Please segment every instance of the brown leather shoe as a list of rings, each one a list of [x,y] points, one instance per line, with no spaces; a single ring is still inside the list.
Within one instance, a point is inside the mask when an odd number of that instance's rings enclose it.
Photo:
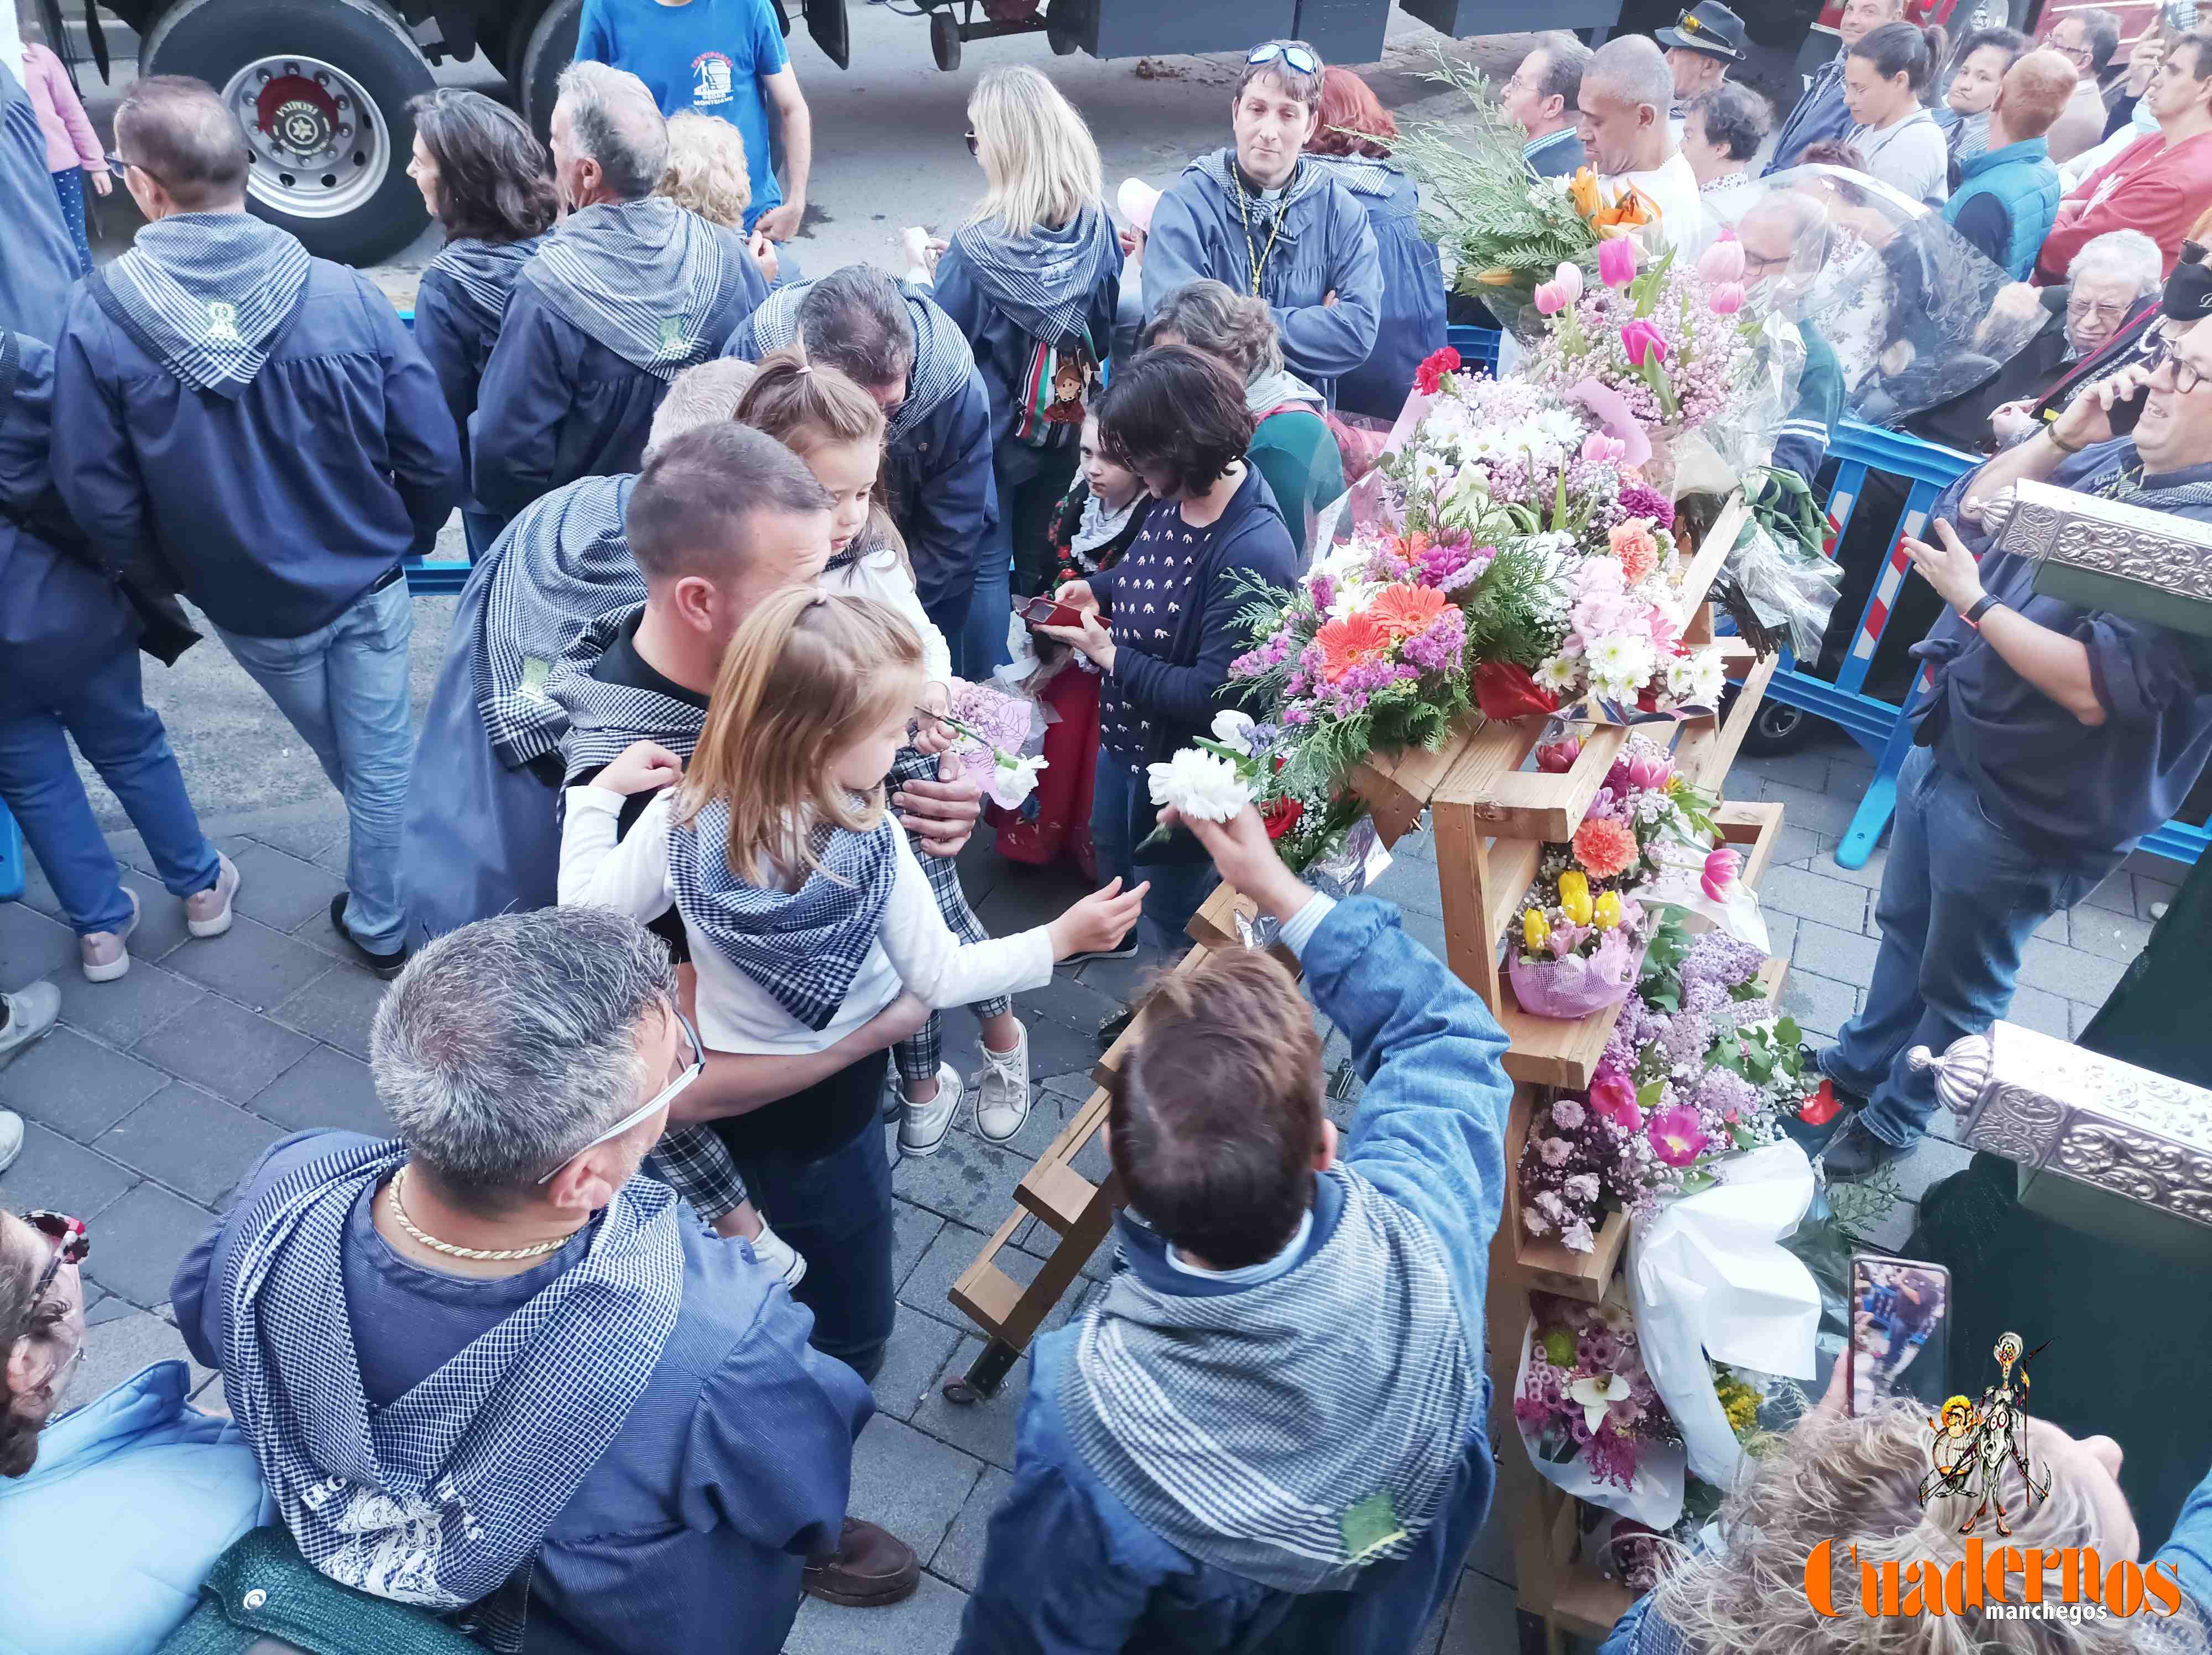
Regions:
[[[804,1590],[808,1596],[843,1606],[884,1607],[902,1601],[917,1590],[921,1568],[915,1551],[878,1525],[848,1517],[844,1520],[838,1549],[834,1554],[810,1563],[805,1570]]]

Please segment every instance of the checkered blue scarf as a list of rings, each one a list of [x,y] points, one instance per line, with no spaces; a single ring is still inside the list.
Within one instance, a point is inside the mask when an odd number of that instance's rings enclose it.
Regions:
[[[796,891],[788,893],[750,884],[731,869],[726,851],[731,821],[727,804],[717,800],[706,805],[689,825],[671,827],[668,842],[669,878],[678,911],[688,927],[707,936],[727,960],[770,995],[796,1019],[817,1033],[831,1023],[879,935],[896,879],[897,824],[887,814],[867,833],[836,829],[818,830],[814,847],[819,864]]]
[[[643,611],[642,601],[603,614],[583,627],[551,670],[544,693],[568,726],[559,737],[567,786],[579,785],[584,776],[613,761],[627,747],[641,739],[656,741],[688,762],[703,728],[704,709],[653,691],[602,682],[592,676],[592,667]]]
[[[373,1408],[363,1391],[343,1283],[343,1244],[355,1206],[409,1159],[404,1144],[392,1140],[339,1150],[300,1168],[267,1190],[248,1215],[218,1287],[227,1332],[222,1364],[226,1401],[257,1458],[264,1484],[304,1557],[326,1577],[372,1595],[441,1612],[458,1610],[498,1594],[532,1558],[550,1525],[615,1436],[648,1382],[681,1311],[684,1267],[678,1197],[653,1179],[633,1179],[564,1256],[574,1259],[536,1296],[387,1408]],[[520,1627],[488,1615],[495,1648],[519,1649]]]
[[[728,233],[661,197],[632,202],[596,204],[571,214],[547,235],[520,279],[533,286],[564,319],[632,365],[666,381],[689,366],[714,356],[747,314],[750,293],[737,259],[746,256]]]
[[[266,362],[272,341],[296,311],[309,274],[311,257],[295,236],[243,211],[175,214],[140,228],[130,250],[99,273],[93,289],[104,312],[173,376],[233,400],[243,393]]]
[[[485,322],[495,330],[517,280],[538,249],[542,238],[534,237],[517,241],[500,242],[468,239],[447,242],[426,269],[445,276]]]
[[[964,389],[975,364],[972,349],[952,319],[912,284],[899,283],[916,337],[916,351],[905,399],[887,419],[886,446],[895,445],[937,407]],[[753,313],[754,359],[800,344],[799,306],[811,284],[804,283],[779,288]]]
[[[1083,332],[1100,278],[1116,246],[1115,232],[1103,210],[1095,204],[1086,205],[1066,225],[1057,228],[1038,226],[1020,235],[1010,235],[993,220],[977,220],[956,231],[952,242],[969,264],[982,294],[1031,339],[1054,345]]]

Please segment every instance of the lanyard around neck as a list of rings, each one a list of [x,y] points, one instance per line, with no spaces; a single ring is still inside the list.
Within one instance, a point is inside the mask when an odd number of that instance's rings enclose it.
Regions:
[[[1251,271],[1251,290],[1254,296],[1260,296],[1264,268],[1273,250],[1287,213],[1289,185],[1285,182],[1284,199],[1278,204],[1274,224],[1264,250],[1255,250],[1252,237],[1246,196],[1241,182],[1232,172],[1231,183],[1236,193],[1248,250],[1248,259]]]

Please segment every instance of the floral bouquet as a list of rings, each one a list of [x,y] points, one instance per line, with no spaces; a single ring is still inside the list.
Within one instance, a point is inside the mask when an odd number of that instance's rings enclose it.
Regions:
[[[993,801],[1006,811],[1017,811],[1036,789],[1037,774],[1048,765],[1041,754],[1026,752],[1034,733],[1041,739],[1036,703],[985,686],[958,680],[953,685],[952,712],[942,715],[924,708],[916,710],[951,728],[958,738],[947,751],[964,762],[989,760],[986,788]]]
[[[1530,1293],[1531,1318],[1512,1409],[1536,1468],[1551,1481],[1601,1505],[1661,1524],[1671,1523],[1680,1507],[1682,1468],[1679,1434],[1644,1365],[1635,1319],[1626,1309],[1611,1301],[1593,1305],[1542,1292]]]
[[[1620,1002],[1637,984],[1650,926],[1649,910],[1635,896],[1659,870],[1662,844],[1668,841],[1706,843],[1713,834],[1711,800],[1673,771],[1671,761],[1656,745],[1640,735],[1630,738],[1567,846],[1547,846],[1508,952],[1508,970],[1520,1007],[1534,1015],[1571,1019]],[[1580,744],[1571,739],[1540,749],[1540,766],[1562,770],[1572,765]]]

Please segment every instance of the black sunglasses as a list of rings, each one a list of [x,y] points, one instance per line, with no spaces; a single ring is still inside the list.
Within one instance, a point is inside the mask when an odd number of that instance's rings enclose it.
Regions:
[[[27,1224],[55,1244],[55,1251],[35,1283],[28,1302],[33,1311],[64,1264],[80,1264],[88,1255],[89,1246],[88,1228],[82,1220],[54,1212],[33,1208],[21,1214]]]
[[[965,133],[965,142],[968,151],[972,157],[979,155],[979,141],[975,132],[971,130]]]

